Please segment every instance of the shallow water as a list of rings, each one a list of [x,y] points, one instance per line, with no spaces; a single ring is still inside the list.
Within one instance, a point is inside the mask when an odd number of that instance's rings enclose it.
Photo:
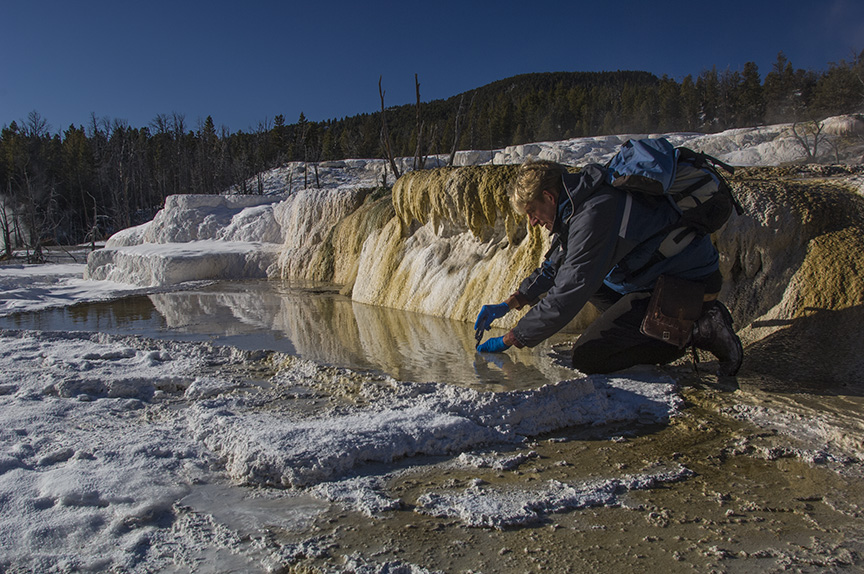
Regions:
[[[108,302],[99,302],[0,317],[0,328],[45,331],[83,331],[188,341],[205,341],[246,350],[273,350],[340,367],[385,373],[401,380],[445,382],[491,390],[509,390],[535,387],[580,375],[554,363],[551,346],[568,338],[562,335],[534,349],[512,350],[505,354],[483,355],[475,352],[473,324],[420,314],[360,304],[338,293],[338,286],[326,284],[291,284],[275,281],[219,282],[194,290],[130,297]],[[491,336],[504,334],[493,330]]]

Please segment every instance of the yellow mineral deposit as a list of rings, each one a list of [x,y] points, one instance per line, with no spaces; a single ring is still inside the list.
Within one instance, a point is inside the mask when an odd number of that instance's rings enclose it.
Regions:
[[[397,181],[391,195],[379,196],[372,190],[348,192],[303,191],[282,204],[278,217],[285,227],[296,231],[287,238],[279,261],[282,277],[334,282],[344,286],[343,292],[350,293],[354,301],[464,320],[473,319],[481,303],[503,300],[539,262],[548,246],[547,233],[528,228],[526,220],[511,209],[508,194],[517,167],[513,166],[483,166],[466,168],[446,168],[408,173]],[[515,313],[499,325],[506,326],[518,318]]]
[[[548,238],[537,230],[528,230],[526,221],[510,208],[508,193],[517,169],[513,166],[483,166],[470,168],[446,168],[406,174],[394,186],[392,197],[396,218],[366,243],[361,258],[357,280],[352,295],[356,301],[463,320],[472,320],[483,302],[501,301],[515,289],[520,279],[537,266],[548,245]],[[514,314],[498,324],[504,327],[512,323],[518,315]]]

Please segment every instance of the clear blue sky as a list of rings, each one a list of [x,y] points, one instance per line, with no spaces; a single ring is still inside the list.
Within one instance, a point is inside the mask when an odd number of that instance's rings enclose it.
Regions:
[[[379,106],[377,82],[382,75],[388,106],[414,102],[414,73],[419,74],[422,101],[445,98],[520,73],[556,71],[643,70],[679,79],[711,68],[741,70],[746,61],[755,61],[764,79],[781,50],[796,68],[821,70],[864,49],[864,0],[759,0],[692,3],[668,0],[520,1],[439,0],[431,2],[358,0],[256,1],[1,0],[0,5],[0,127],[37,110],[57,133],[72,124],[87,125],[91,116],[126,119],[134,128],[148,125],[157,114],[182,113],[191,128],[210,114],[218,126],[247,131],[280,113],[292,124],[302,112],[313,121],[374,112]]]

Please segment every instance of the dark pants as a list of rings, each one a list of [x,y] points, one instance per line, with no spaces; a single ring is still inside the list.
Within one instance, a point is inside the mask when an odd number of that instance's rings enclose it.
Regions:
[[[609,373],[640,364],[667,364],[683,356],[687,350],[640,333],[641,325],[647,311],[652,293],[631,293],[623,296],[604,285],[590,300],[603,314],[587,328],[574,345],[572,359],[573,367],[587,374]],[[693,280],[704,284],[704,293],[716,295],[722,289],[723,277],[718,269],[702,278]],[[703,314],[710,307],[711,301],[703,303]]]
[[[641,334],[640,327],[646,313],[651,293],[633,293],[622,296],[605,287],[591,301],[604,313],[591,324],[575,343],[573,350],[573,367],[586,374],[609,373],[639,364],[665,364],[682,357],[686,351],[674,345]]]
[[[603,314],[591,324],[575,343],[572,353],[573,367],[586,374],[609,373],[640,364],[667,364],[683,356],[687,350],[640,333],[640,328],[648,309],[651,293],[632,293],[625,295],[619,294],[604,285],[590,300]],[[724,279],[718,270],[699,280],[705,284],[705,294],[718,294]],[[703,312],[711,305],[706,301]]]

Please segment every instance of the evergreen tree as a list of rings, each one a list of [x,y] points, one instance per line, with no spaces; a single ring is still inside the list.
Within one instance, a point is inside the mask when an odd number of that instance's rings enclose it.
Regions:
[[[683,80],[680,87],[681,117],[681,128],[690,131],[696,130],[700,124],[700,103],[698,89],[691,75],[687,75]]]
[[[195,188],[196,193],[210,194],[218,192],[217,167],[219,144],[214,123],[211,116],[207,116],[197,135],[196,161],[198,168],[198,176]]]
[[[659,108],[658,113],[658,123],[659,131],[663,132],[672,131],[685,123],[682,105],[682,101],[680,97],[681,90],[676,82],[664,76],[661,81],[658,97]]]
[[[718,106],[717,110],[718,126],[721,130],[739,126],[739,114],[738,97],[740,92],[741,76],[737,71],[733,71],[727,68],[720,74],[718,86]]]
[[[811,108],[816,115],[822,116],[834,113],[851,113],[861,111],[864,100],[864,76],[857,74],[853,64],[842,61],[836,64],[832,63],[828,71],[820,77],[814,88]]]
[[[766,75],[763,88],[763,92],[766,105],[766,121],[772,123],[789,121],[792,117],[794,80],[794,71],[791,64],[782,52],[779,52],[771,72]]]
[[[751,126],[760,125],[764,119],[766,106],[760,77],[757,65],[752,62],[747,62],[744,67],[740,87],[738,99],[738,126]]]
[[[718,75],[715,66],[710,70],[704,70],[697,79],[696,86],[699,94],[700,106],[700,122],[699,129],[710,132],[721,128],[718,115],[720,104],[720,88]]]

